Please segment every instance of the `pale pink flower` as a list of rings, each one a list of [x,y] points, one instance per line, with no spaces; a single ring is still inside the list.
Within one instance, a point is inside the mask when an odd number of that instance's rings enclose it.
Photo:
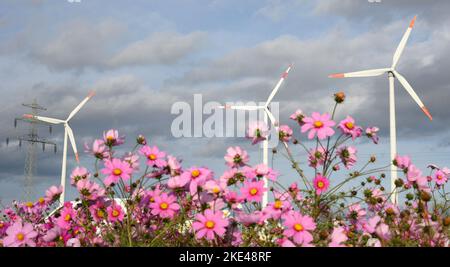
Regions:
[[[394,160],[393,164],[396,166],[401,169],[409,169],[407,168],[411,165],[411,161],[409,157],[407,156],[401,156],[397,155]]]
[[[318,149],[311,149],[309,153],[308,160],[309,166],[315,168],[324,164],[326,155],[326,152],[324,148],[320,147],[316,148]]]
[[[248,129],[247,138],[252,139],[252,143],[253,145],[258,143],[266,139],[268,135],[269,131],[268,132],[268,127],[264,122],[260,121],[254,121],[256,122],[251,122]]]
[[[238,146],[234,147],[230,147],[227,149],[227,153],[224,158],[226,162],[227,165],[231,168],[236,168],[244,166],[248,163],[249,159],[249,157],[246,151],[242,149]]]
[[[51,186],[50,188],[46,190],[45,198],[46,202],[50,203],[54,201],[58,200],[63,191],[63,187],[61,186],[57,187],[55,186]]]
[[[90,174],[86,168],[82,167],[76,167],[72,172],[70,176],[71,180],[71,185],[75,186],[79,180],[89,179],[90,175]]]
[[[185,176],[180,175],[178,176],[176,176],[170,177],[167,183],[167,186],[171,189],[181,189],[185,187],[189,182],[190,180],[188,176],[184,175]]]
[[[256,165],[254,169],[257,177],[265,177],[269,179],[269,180],[276,181],[278,174],[276,171],[270,168],[265,164],[261,163],[261,164]]]
[[[309,131],[308,136],[309,139],[313,139],[317,135],[318,139],[321,140],[331,136],[336,132],[331,128],[336,124],[332,119],[331,121],[331,116],[327,113],[322,115],[317,112],[313,112],[311,117],[305,117],[303,120],[305,124],[301,128],[302,133]]]
[[[180,174],[181,172],[181,165],[178,159],[175,157],[171,155],[168,155],[167,158],[167,165],[169,168],[171,177],[172,176],[176,176]]]
[[[97,158],[98,159],[102,160],[109,157],[109,154],[106,145],[105,145],[103,140],[98,139],[93,142],[92,148],[91,149],[87,143],[85,143],[85,152],[91,154]]]
[[[436,182],[436,184],[440,186],[446,183],[448,179],[448,174],[444,173],[442,170],[438,170],[434,175],[434,178]]]
[[[125,154],[123,158],[123,161],[128,162],[130,166],[135,172],[139,171],[139,165],[140,167],[139,160],[139,156],[130,152],[129,152]]]
[[[357,161],[357,155],[356,157],[357,150],[355,147],[351,146],[342,146],[338,148],[337,153],[341,160],[341,161],[347,169],[349,169],[355,165]]]
[[[103,133],[103,140],[106,146],[117,146],[123,144],[125,141],[125,137],[123,136],[119,136],[118,130],[111,129],[106,132]]]
[[[104,182],[106,186],[110,186],[112,184],[117,184],[121,178],[124,182],[130,179],[133,172],[133,170],[130,166],[129,163],[116,158],[111,159],[113,160],[107,160],[104,162],[105,168],[101,169],[102,174],[107,175],[107,176]]]
[[[295,121],[301,126],[304,124],[303,118],[304,120],[305,116],[300,109],[296,110],[290,117],[290,119],[291,119]]]
[[[151,146],[143,146],[139,151],[141,154],[145,156],[147,160],[146,163],[148,166],[162,168],[168,165],[166,159],[165,161],[166,153],[159,150],[157,146],[149,147]]]
[[[379,130],[379,128],[377,127],[368,127],[365,132],[367,137],[372,139],[372,140],[374,144],[378,144],[379,138],[377,134]]]
[[[331,236],[331,242],[327,245],[330,247],[347,247],[342,243],[345,243],[348,239],[346,232],[344,227],[340,226],[334,228],[332,233]]]
[[[281,125],[279,128],[279,139],[284,142],[288,142],[292,138],[293,132],[293,130],[287,125]]]
[[[83,199],[90,200],[96,200],[96,199],[104,196],[105,194],[105,190],[98,185],[97,183],[91,182],[90,181],[86,179],[87,180],[82,180],[78,181],[76,186],[78,191]]]
[[[313,219],[309,216],[301,214],[295,211],[293,211],[283,216],[284,222],[283,224],[285,228],[284,235],[288,238],[293,238],[293,241],[298,245],[309,246],[313,239],[313,235],[309,232],[315,230],[316,225]]]
[[[6,231],[6,236],[3,240],[3,246],[8,247],[20,247],[24,246],[35,247],[36,245],[35,239],[38,234],[34,229],[32,223],[27,223],[23,224],[20,220],[9,226],[9,227]]]

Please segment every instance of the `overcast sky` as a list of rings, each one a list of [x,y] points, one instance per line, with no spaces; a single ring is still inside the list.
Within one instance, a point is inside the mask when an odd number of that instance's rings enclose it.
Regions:
[[[13,118],[28,112],[21,104],[30,102],[35,98],[48,109],[42,115],[64,118],[91,89],[98,93],[73,120],[72,125],[81,151],[85,141],[91,141],[107,129],[118,128],[131,142],[138,133],[146,134],[151,142],[184,159],[186,165],[210,165],[218,175],[224,170],[223,157],[227,146],[237,143],[252,152],[254,164],[261,159],[258,148],[249,146],[245,140],[234,138],[174,139],[169,129],[175,116],[170,113],[171,105],[178,101],[193,102],[193,94],[202,94],[205,101],[264,101],[282,72],[290,63],[294,63],[294,69],[274,100],[280,102],[280,120],[288,124],[288,116],[298,108],[308,112],[317,111],[328,112],[332,104],[331,95],[340,89],[349,96],[339,115],[339,119],[349,114],[366,125],[378,125],[381,129],[381,144],[375,147],[362,143],[361,156],[366,157],[375,152],[379,154],[380,164],[388,162],[388,83],[385,76],[373,78],[334,80],[326,78],[331,73],[386,67],[390,66],[393,54],[411,19],[417,14],[417,21],[397,69],[407,78],[435,118],[431,123],[398,83],[396,89],[399,154],[410,154],[421,168],[432,162],[442,165],[449,163],[450,151],[450,77],[448,73],[450,66],[450,18],[447,14],[450,7],[450,1],[386,0],[377,3],[361,0],[245,0],[174,0],[156,1],[82,0],[79,4],[63,0],[2,0],[0,4],[0,126],[0,198],[4,204],[21,197],[25,151],[13,143],[6,147],[5,138],[27,132],[24,124],[14,129]],[[40,193],[50,185],[59,183],[62,146],[56,154],[38,151],[38,167],[35,179],[35,191]],[[56,126],[51,137],[45,128],[40,129],[40,135],[61,145],[63,130]],[[287,182],[295,175],[281,159],[274,163]],[[75,162],[69,148],[69,173]],[[82,153],[82,163],[90,167],[91,160]],[[296,136],[303,138],[297,129]]]

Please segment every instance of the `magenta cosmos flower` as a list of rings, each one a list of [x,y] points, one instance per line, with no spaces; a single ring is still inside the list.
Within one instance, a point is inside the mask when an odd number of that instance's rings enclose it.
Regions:
[[[109,157],[109,154],[106,146],[105,145],[104,141],[99,139],[97,139],[93,142],[92,147],[92,148],[89,147],[87,143],[85,143],[85,152],[91,154],[98,159],[102,160]]]
[[[9,227],[6,231],[7,236],[3,240],[3,246],[8,247],[16,247],[27,246],[34,247],[36,246],[35,239],[38,233],[33,229],[33,225],[29,223],[21,224],[23,223],[18,221]]]
[[[264,122],[260,121],[254,121],[249,124],[249,126],[247,136],[250,139],[252,139],[252,143],[253,145],[258,143],[266,139],[268,135],[268,127]]]
[[[121,179],[125,181],[126,181],[131,178],[131,175],[133,171],[133,169],[131,168],[129,163],[116,158],[115,158],[111,160],[106,160],[104,164],[106,166],[101,171],[104,175],[108,175],[105,180],[104,182],[106,186],[110,186],[112,183],[117,184],[120,178]]]
[[[228,226],[228,220],[224,218],[222,211],[213,212],[211,209],[207,209],[203,214],[197,214],[195,223],[193,221],[193,227],[196,233],[196,238],[201,240],[204,236],[208,240],[213,240],[216,235],[222,237],[225,233],[226,229],[224,228]]]
[[[146,163],[148,166],[162,168],[166,166],[167,166],[167,161],[165,160],[166,154],[167,153],[161,152],[157,146],[149,147],[151,146],[143,146],[140,150],[139,152],[146,157],[147,160]]]
[[[104,132],[103,136],[103,140],[106,145],[109,146],[117,146],[122,144],[126,141],[125,140],[124,136],[119,136],[119,134],[117,130],[112,129],[105,132]]]
[[[284,216],[284,227],[285,225],[284,235],[288,238],[293,238],[293,241],[298,245],[309,246],[312,241],[313,241],[313,237],[309,231],[315,230],[316,226],[315,222],[311,217],[306,215],[304,216],[299,213],[295,211],[292,211]]]
[[[329,180],[325,177],[320,174],[318,174],[313,181],[313,185],[316,191],[317,196],[318,195],[320,195],[325,192],[326,192],[329,187]]]
[[[176,203],[177,198],[173,195],[168,195],[167,193],[163,193],[158,196],[154,197],[154,203],[153,201],[150,205],[151,210],[152,209],[151,213],[154,215],[158,215],[162,218],[173,218],[175,214],[180,208],[179,204]]]
[[[106,191],[102,188],[96,183],[90,181],[86,179],[87,180],[84,180],[78,181],[77,185],[76,185],[81,197],[84,199],[89,200],[96,200],[96,199],[104,196]]]
[[[293,130],[287,125],[281,125],[279,128],[279,139],[284,142],[288,142],[292,137],[293,133]]]
[[[236,168],[244,166],[248,163],[249,159],[249,157],[246,151],[242,149],[238,146],[234,147],[230,147],[227,149],[227,153],[224,158],[226,162],[227,165],[231,168]]]
[[[355,121],[351,116],[347,116],[345,119],[340,122],[338,126],[344,134],[345,134],[352,137],[352,141],[353,140],[362,135],[362,128],[359,126],[355,125]]]
[[[260,202],[262,199],[263,195],[267,190],[264,186],[264,181],[257,181],[253,182],[245,181],[243,186],[240,190],[244,198],[249,202]]]
[[[318,139],[321,140],[333,135],[336,132],[331,128],[336,124],[332,119],[331,121],[331,116],[327,113],[322,115],[317,112],[313,112],[311,117],[305,117],[303,120],[304,124],[301,128],[302,133],[309,131],[308,136],[309,139],[313,139],[317,135]]]
[[[108,217],[109,221],[113,222],[117,222],[117,221],[121,222],[123,220],[124,216],[124,212],[122,208],[122,207],[115,202],[113,202],[107,209]]]
[[[56,224],[62,229],[63,229],[67,230],[71,228],[71,224],[74,220],[76,217],[76,213],[72,206],[73,205],[69,202],[65,202],[64,206],[60,213],[60,217],[58,217]]]

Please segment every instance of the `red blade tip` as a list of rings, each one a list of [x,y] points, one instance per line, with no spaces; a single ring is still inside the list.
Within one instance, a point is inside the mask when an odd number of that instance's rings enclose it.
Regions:
[[[75,153],[75,157],[78,164],[80,161],[79,162],[79,157],[78,153]]]
[[[91,97],[95,96],[96,92],[95,94],[95,91],[90,91],[88,95],[89,98],[93,98]]]
[[[24,114],[23,117],[29,119],[35,118],[34,117],[34,116],[30,114]]]
[[[432,121],[433,119],[428,109],[424,106],[423,108],[422,106],[422,110],[428,118]]]
[[[332,74],[327,77],[331,78],[343,78],[346,76],[342,73],[337,73],[339,74]]]
[[[409,28],[413,28],[413,27],[415,23],[416,17],[418,16],[414,16],[414,17],[411,21],[409,27]]]

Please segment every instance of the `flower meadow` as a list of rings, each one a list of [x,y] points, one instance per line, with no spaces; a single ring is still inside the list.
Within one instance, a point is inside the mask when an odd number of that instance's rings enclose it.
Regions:
[[[125,138],[116,130],[106,131],[101,138],[86,146],[85,150],[93,159],[93,166],[78,166],[71,172],[70,183],[78,192],[78,198],[71,202],[59,203],[62,187],[51,186],[37,202],[15,202],[0,211],[0,246],[9,247],[28,246],[32,247],[127,246],[159,247],[166,246],[273,247],[312,247],[449,246],[450,223],[448,194],[444,189],[450,175],[449,168],[430,165],[429,173],[424,174],[408,156],[399,156],[391,163],[398,167],[400,178],[394,182],[400,195],[399,205],[392,204],[390,190],[382,187],[382,181],[388,179],[385,175],[391,165],[378,166],[375,154],[366,162],[359,162],[356,140],[364,138],[376,145],[378,141],[378,127],[359,125],[350,115],[341,121],[334,120],[338,109],[345,99],[344,93],[334,94],[334,105],[331,113],[314,112],[310,115],[298,110],[289,117],[299,125],[294,130],[286,124],[278,127],[280,146],[272,151],[286,158],[292,167],[296,181],[286,187],[277,171],[263,164],[251,164],[248,152],[237,146],[228,148],[223,158],[228,170],[218,175],[206,166],[182,166],[182,158],[177,158],[149,143],[143,135],[138,136],[130,151],[120,155],[117,150],[125,145]],[[268,138],[268,127],[261,122],[250,123],[248,137],[254,145]],[[264,208],[261,203],[265,192],[269,193],[270,201]],[[293,158],[296,152],[305,152],[307,157]],[[264,176],[269,180],[269,187],[265,187]]]

